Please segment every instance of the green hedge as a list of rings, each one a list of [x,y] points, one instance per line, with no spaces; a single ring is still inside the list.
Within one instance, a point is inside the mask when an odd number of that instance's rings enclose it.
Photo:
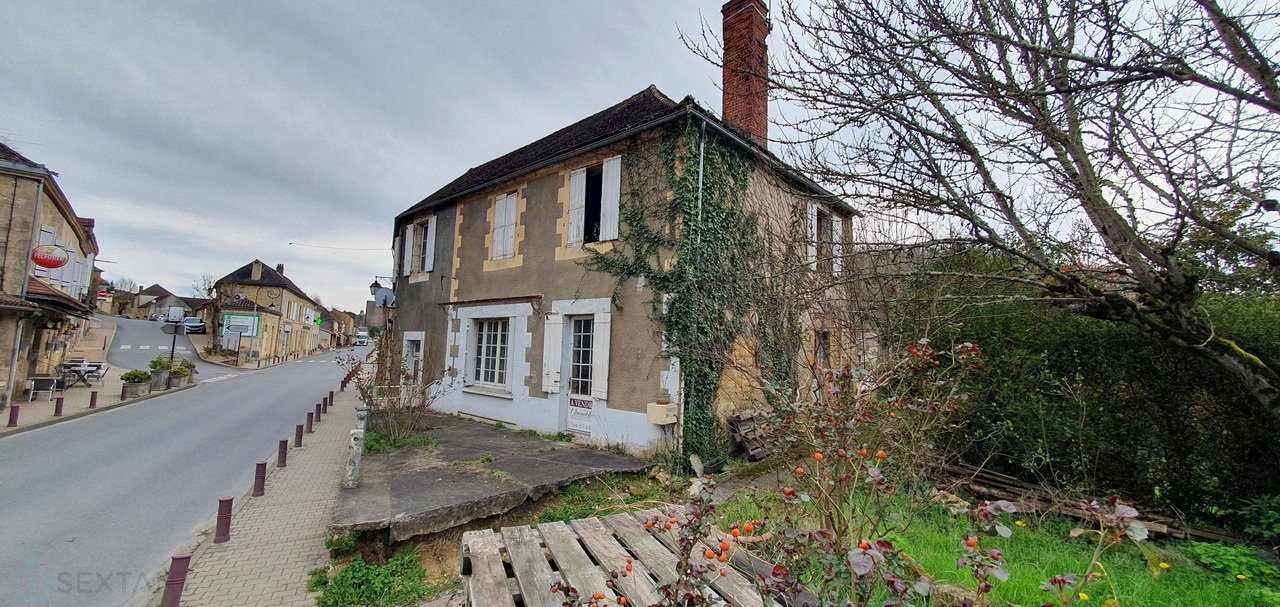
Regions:
[[[973,395],[962,412],[964,422],[953,436],[966,459],[1023,477],[1102,492],[1118,492],[1154,508],[1210,518],[1255,496],[1280,495],[1280,477],[1272,467],[1280,458],[1280,423],[1256,404],[1242,386],[1219,366],[1187,350],[1147,338],[1128,326],[1076,316],[1035,304],[1010,304],[967,319],[953,338],[982,345],[984,368],[972,376],[967,387]],[[1273,298],[1214,295],[1203,301],[1218,331],[1268,361],[1280,361],[1280,302]]]

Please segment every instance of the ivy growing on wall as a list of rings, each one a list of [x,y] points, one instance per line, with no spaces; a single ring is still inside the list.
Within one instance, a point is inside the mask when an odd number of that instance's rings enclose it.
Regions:
[[[768,297],[764,276],[757,270],[772,249],[758,228],[759,217],[745,208],[744,199],[754,164],[740,152],[702,131],[699,122],[690,118],[663,136],[658,154],[635,153],[627,156],[628,188],[620,207],[623,246],[591,256],[586,266],[618,277],[614,305],[625,281],[642,277],[655,293],[651,314],[661,329],[667,354],[679,358],[684,408],[682,462],[693,452],[705,459],[725,454],[726,442],[713,408],[728,357],[738,337],[750,323],[763,328],[764,354],[756,353],[761,366],[788,373],[795,353],[795,336],[787,337],[786,315],[769,315],[761,305]],[[701,186],[698,179],[701,153]]]

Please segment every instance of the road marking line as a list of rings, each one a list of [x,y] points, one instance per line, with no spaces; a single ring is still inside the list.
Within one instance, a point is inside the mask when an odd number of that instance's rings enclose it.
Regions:
[[[132,349],[133,345],[122,345],[118,348],[122,350],[127,350]]]
[[[147,350],[151,349],[151,346],[147,345],[146,345],[139,346],[138,350]]]
[[[170,349],[169,348],[168,346],[158,346],[158,350],[166,351]]]

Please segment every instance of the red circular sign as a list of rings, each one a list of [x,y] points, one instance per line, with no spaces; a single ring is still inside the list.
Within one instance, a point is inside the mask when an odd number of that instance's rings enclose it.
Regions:
[[[31,256],[32,261],[37,265],[46,268],[58,268],[64,266],[69,260],[69,256],[65,250],[54,245],[42,245],[33,250]]]

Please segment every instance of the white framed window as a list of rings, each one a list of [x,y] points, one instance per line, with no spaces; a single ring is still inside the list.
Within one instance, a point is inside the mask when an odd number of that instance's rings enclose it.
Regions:
[[[418,252],[417,267],[420,272],[431,272],[434,268],[434,261],[437,217],[433,215],[417,224],[417,243],[416,247]]]
[[[594,318],[589,316],[577,317],[572,318],[570,351],[571,355],[569,384],[570,394],[588,396],[592,394]]]
[[[473,320],[473,332],[471,369],[468,375],[469,384],[503,389],[507,389],[508,369],[508,350],[510,327],[510,318],[485,318]]]
[[[833,232],[833,243],[832,247],[833,263],[833,272],[837,275],[843,275],[844,271],[843,266],[843,262],[845,235],[845,218],[839,215],[834,215],[832,220]]]
[[[579,247],[586,243],[618,239],[619,210],[621,186],[621,156],[613,156],[596,165],[576,169],[570,173],[570,203],[568,223],[567,247]]]
[[[511,259],[515,254],[516,202],[516,192],[512,192],[500,195],[496,198],[494,212],[494,219],[492,227],[492,235],[491,260],[497,260]]]

